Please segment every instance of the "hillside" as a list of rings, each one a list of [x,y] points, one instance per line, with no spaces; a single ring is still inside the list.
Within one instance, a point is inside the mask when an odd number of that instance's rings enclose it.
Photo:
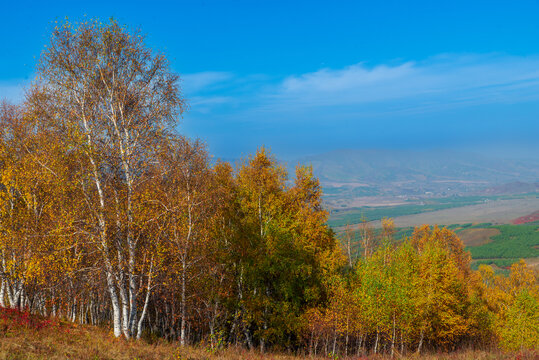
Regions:
[[[328,205],[334,207],[361,206],[356,200],[361,198],[363,204],[378,205],[397,204],[405,200],[423,198],[448,196],[512,194],[538,191],[539,159],[502,159],[476,154],[440,150],[436,151],[388,150],[348,150],[335,151],[303,158],[296,161],[303,164],[312,164],[315,175],[319,177],[324,188]]]
[[[535,181],[539,179],[539,160],[513,159],[502,159],[469,153],[440,150],[427,151],[405,150],[338,150],[318,155],[301,158],[300,163],[312,163],[315,172],[323,182],[348,183],[371,183],[380,182],[384,183],[413,181],[420,182],[433,182],[438,181],[458,183],[460,181],[474,183],[502,184],[514,181],[520,181],[524,182]]]
[[[249,351],[242,348],[231,348],[220,350],[212,350],[206,346],[180,348],[176,342],[171,343],[163,341],[151,343],[146,340],[130,341],[114,338],[110,332],[98,327],[87,325],[82,325],[49,319],[16,310],[0,308],[0,359],[74,359],[85,360],[108,359],[137,359],[142,360],[165,359],[178,360],[189,359],[193,360],[212,359],[218,360],[225,359],[261,359],[288,360],[304,358],[315,359],[321,359],[323,357],[299,356],[271,353],[264,355],[254,351]],[[470,350],[447,354],[425,355],[419,357],[415,355],[411,357],[429,360],[446,359],[513,359],[516,354],[510,353],[475,351]],[[518,354],[521,360],[534,359],[535,355],[532,351]],[[389,359],[389,357],[377,356],[376,359]],[[365,357],[352,357],[356,359],[368,359]]]

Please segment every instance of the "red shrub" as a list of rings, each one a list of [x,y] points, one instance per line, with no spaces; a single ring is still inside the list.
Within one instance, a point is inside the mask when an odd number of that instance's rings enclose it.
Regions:
[[[22,311],[18,309],[4,308],[0,307],[0,328],[4,333],[10,331],[21,329],[41,330],[45,328],[56,327],[59,325],[57,321],[52,319],[44,318],[40,316],[30,314],[28,310]]]

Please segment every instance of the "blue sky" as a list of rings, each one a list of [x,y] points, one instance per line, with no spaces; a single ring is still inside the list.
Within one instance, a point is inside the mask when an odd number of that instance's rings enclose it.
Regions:
[[[428,149],[436,147],[515,153],[535,157],[539,148],[539,3],[535,1],[257,1],[193,1],[45,2],[13,1],[3,3],[0,15],[0,96],[16,101],[21,99],[22,88],[33,78],[35,61],[48,38],[54,20],[113,17],[133,28],[140,28],[147,36],[148,45],[165,52],[171,61],[172,69],[181,74],[184,95],[191,107],[179,126],[179,131],[206,140],[212,153],[219,157],[235,158],[252,152],[263,143],[280,157],[286,159],[343,148],[398,148]]]

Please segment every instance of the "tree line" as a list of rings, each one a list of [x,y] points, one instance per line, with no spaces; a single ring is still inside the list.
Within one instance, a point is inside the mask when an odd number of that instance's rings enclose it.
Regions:
[[[450,350],[463,345],[491,346],[499,343],[507,349],[539,347],[539,293],[537,272],[522,262],[513,266],[509,279],[495,274],[491,267],[481,266],[478,272],[470,270],[470,258],[457,236],[447,229],[419,227],[407,241],[395,242],[392,220],[384,220],[382,233],[376,234],[365,222],[360,230],[362,250],[353,254],[351,229],[341,239],[327,226],[328,212],[322,207],[322,190],[310,167],[298,166],[292,178],[265,148],[235,166],[227,162],[213,161],[202,141],[185,138],[176,131],[177,121],[188,106],[181,95],[179,77],[171,71],[166,57],[146,47],[143,36],[114,22],[89,21],[81,23],[64,23],[56,26],[37,66],[37,77],[20,105],[0,105],[0,246],[1,274],[0,305],[89,324],[110,326],[116,337],[152,339],[158,337],[189,344],[205,344],[213,349],[233,344],[252,348],[309,352],[313,354],[398,353],[442,348]]]

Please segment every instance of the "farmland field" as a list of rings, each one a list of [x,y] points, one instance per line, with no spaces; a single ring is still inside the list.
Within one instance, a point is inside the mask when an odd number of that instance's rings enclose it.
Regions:
[[[539,232],[537,226],[531,225],[501,225],[492,227],[501,233],[495,235],[490,238],[490,242],[477,246],[471,246],[469,249],[474,259],[491,259],[495,258],[508,259],[528,258],[539,257]]]
[[[417,226],[423,224],[437,224],[444,225],[488,222],[501,224],[510,223],[513,219],[527,215],[539,209],[539,197],[537,193],[517,196],[463,197],[456,197],[437,199],[426,201],[422,204],[414,204],[384,207],[368,207],[331,211],[329,225],[334,228],[338,228],[348,224],[352,225],[360,223],[363,217],[373,222],[373,226],[379,226],[379,220],[384,217],[393,218],[397,227]]]

